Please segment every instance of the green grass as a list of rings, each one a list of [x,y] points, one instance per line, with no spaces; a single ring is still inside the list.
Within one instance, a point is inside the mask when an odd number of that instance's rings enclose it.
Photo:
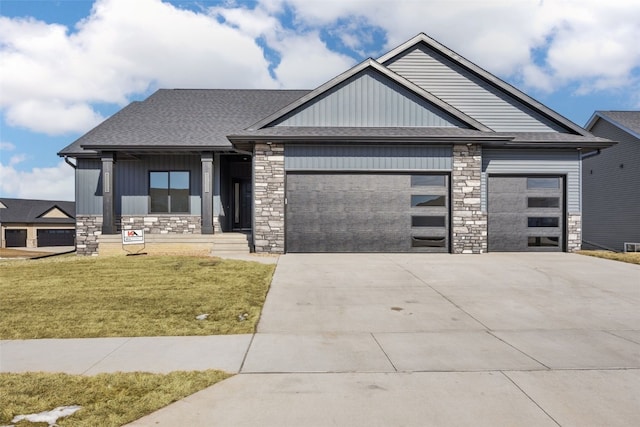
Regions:
[[[625,262],[635,264],[640,264],[640,253],[637,252],[633,253],[619,253],[601,250],[583,250],[578,252],[579,254],[596,257],[613,260]]]
[[[275,267],[258,263],[205,257],[155,256],[131,257],[75,257],[4,261],[0,263],[0,339],[70,338],[89,337],[207,335],[250,333],[254,332]],[[211,315],[205,320],[196,320],[196,316],[205,313]],[[248,314],[246,320],[239,320],[238,315]]]
[[[43,373],[26,373],[22,374],[0,373],[0,425],[9,425],[14,416],[48,411],[60,406],[79,405],[83,408],[69,417],[58,419],[59,427],[70,426],[105,427],[122,425],[136,420],[169,404],[214,384],[230,376],[222,371],[209,370],[198,372],[173,372],[165,375],[146,373],[120,373],[89,376]],[[15,426],[44,426],[47,424],[22,421]]]

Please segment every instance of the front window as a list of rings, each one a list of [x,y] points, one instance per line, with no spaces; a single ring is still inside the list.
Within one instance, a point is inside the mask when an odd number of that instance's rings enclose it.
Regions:
[[[190,177],[188,171],[154,171],[150,173],[150,186],[149,190],[150,200],[150,213],[189,213],[189,187]]]

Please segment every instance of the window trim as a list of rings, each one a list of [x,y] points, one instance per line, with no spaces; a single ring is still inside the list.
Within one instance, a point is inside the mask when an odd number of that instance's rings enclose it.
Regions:
[[[191,171],[189,170],[178,169],[174,170],[148,170],[148,210],[149,214],[160,214],[158,215],[167,214],[191,214]],[[173,211],[171,208],[171,173],[180,173],[181,172],[186,173],[187,177],[188,187],[186,188],[187,192],[187,211]],[[151,191],[151,173],[167,173],[167,211],[155,211],[151,208],[153,207]]]

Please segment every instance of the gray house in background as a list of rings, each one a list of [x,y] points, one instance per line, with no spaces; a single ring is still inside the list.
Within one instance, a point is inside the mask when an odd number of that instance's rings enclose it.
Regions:
[[[119,230],[142,227],[151,239],[180,248],[204,243],[215,249],[216,240],[246,235],[251,249],[260,253],[307,252],[427,252],[482,253],[488,251],[573,251],[581,247],[581,155],[612,145],[611,141],[592,134],[422,33],[377,59],[367,60],[313,90],[160,90],[141,102],[134,102],[62,150],[58,155],[75,159],[78,254],[104,253],[108,245],[116,245]]]
[[[4,248],[19,247],[31,248],[57,246],[75,246],[75,203],[68,201],[56,201],[8,198],[0,198],[0,247]]]
[[[596,155],[585,155],[583,162],[583,239],[586,247],[604,248],[622,252],[625,242],[640,243],[640,111],[596,111],[585,127],[595,135],[617,141],[616,145]]]

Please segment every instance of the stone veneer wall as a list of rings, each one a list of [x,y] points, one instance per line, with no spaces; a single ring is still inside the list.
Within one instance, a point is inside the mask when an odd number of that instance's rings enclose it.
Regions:
[[[78,215],[76,218],[76,241],[77,255],[86,256],[94,256],[98,255],[98,239],[101,234],[102,226],[102,216]]]
[[[482,150],[480,145],[474,144],[469,146],[465,145],[453,145],[452,186],[452,253],[457,254],[483,253],[487,251],[487,214],[481,211],[481,184]]]
[[[121,219],[122,230],[137,229],[144,229],[145,233],[152,234],[201,234],[201,216],[188,215],[180,216],[176,215],[142,216],[127,216],[123,215]]]
[[[574,252],[581,249],[582,243],[582,232],[581,227],[582,221],[581,214],[569,213],[567,216],[567,252]]]
[[[284,231],[285,197],[284,144],[256,144],[254,150],[254,236],[255,253],[284,253]]]

